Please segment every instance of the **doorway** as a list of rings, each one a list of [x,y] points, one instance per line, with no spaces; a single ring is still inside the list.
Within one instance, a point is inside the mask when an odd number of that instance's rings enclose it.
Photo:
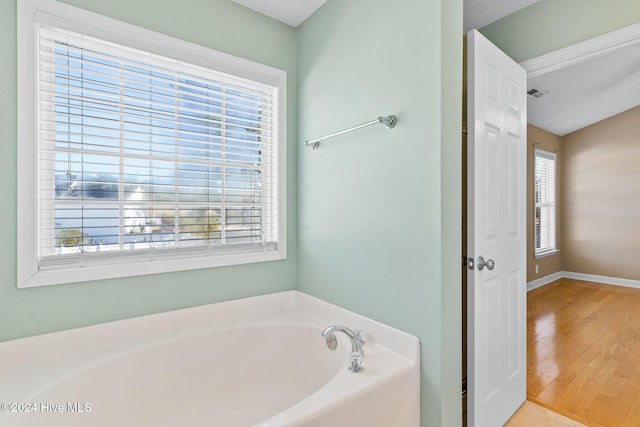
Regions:
[[[521,63],[528,71],[530,76],[538,76],[574,66],[589,67],[589,60],[600,54],[604,54],[623,45],[640,43],[640,26],[633,26],[625,29],[621,32],[614,32],[592,44],[591,51],[585,50],[589,43],[583,43],[564,49],[560,52],[555,52]],[[532,245],[529,244],[527,249],[529,270],[528,283],[536,282],[535,286],[545,284],[531,274],[533,270],[536,274],[534,267],[541,261],[536,261],[533,255]],[[467,268],[464,268],[465,260],[463,256],[463,270],[462,274],[463,290],[463,325],[465,325],[467,312],[466,297],[467,284],[466,279]],[[463,379],[466,373],[466,334],[467,330],[463,326]],[[465,176],[466,168],[466,158],[463,154],[463,207],[465,203],[467,190]],[[463,254],[466,254],[466,215],[463,215],[462,225],[463,229]],[[466,153],[466,128],[463,124],[462,136],[463,152]],[[539,272],[545,276],[549,275],[547,283],[556,278],[543,269]],[[464,379],[463,382],[463,402],[466,396],[464,392]],[[534,198],[528,195],[527,199],[531,202]],[[530,146],[536,142],[530,142],[526,145]],[[528,207],[528,212],[533,210]],[[562,274],[562,270],[556,272]]]

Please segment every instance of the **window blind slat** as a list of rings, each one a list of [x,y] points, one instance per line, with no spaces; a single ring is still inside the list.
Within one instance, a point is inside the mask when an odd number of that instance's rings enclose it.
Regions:
[[[228,103],[213,107],[209,105],[192,102],[184,103],[179,98],[173,103],[164,104],[150,100],[145,100],[138,98],[124,98],[124,118],[144,120],[170,121],[172,126],[177,118],[186,124],[196,122],[205,127],[214,126],[225,126],[235,127],[250,135],[265,128],[273,130],[272,126],[263,120],[269,115],[262,106],[255,107],[255,111],[245,111],[236,109]],[[78,95],[73,92],[81,92],[73,88],[64,91],[52,92],[45,90],[41,92],[56,100],[56,104],[51,106],[57,114],[77,115],[90,118],[102,118],[106,120],[115,120],[120,112],[121,103],[99,93],[88,89],[82,89],[86,96]],[[221,118],[226,114],[224,122]]]
[[[66,100],[73,106],[78,107],[78,102],[93,100],[97,104],[107,107],[120,106],[119,98],[123,99],[122,103],[132,110],[136,109],[158,115],[173,114],[177,108],[183,117],[191,118],[198,114],[206,113],[220,115],[224,109],[227,116],[227,123],[233,123],[242,125],[246,122],[259,123],[255,116],[268,117],[275,113],[270,109],[272,100],[270,101],[263,96],[259,102],[243,103],[233,102],[233,98],[229,97],[227,91],[223,93],[219,100],[212,100],[208,98],[197,97],[187,88],[183,91],[177,91],[173,94],[166,95],[154,92],[151,86],[138,89],[127,87],[89,84],[81,79],[73,80],[65,77],[62,83],[60,74],[56,79],[51,78],[47,79],[48,73],[41,73],[42,80],[57,85],[51,90],[41,92],[62,101]],[[119,93],[122,88],[123,93]]]
[[[55,269],[73,265],[106,264],[139,258],[152,259],[181,256],[184,251],[205,254],[244,251],[261,251],[277,248],[276,126],[277,88],[70,32],[40,25],[39,94],[40,152],[38,233],[39,263],[42,269]]]
[[[554,251],[556,248],[556,213],[555,190],[555,166],[556,158],[555,154],[542,151],[543,150],[535,150],[534,181],[535,205],[535,246],[536,254],[542,254]]]
[[[157,71],[159,74],[163,70],[169,70],[168,76],[180,71],[196,79],[200,79],[204,82],[216,81],[208,76],[216,76],[228,84],[237,86],[245,90],[253,89],[259,92],[272,86],[263,83],[213,70],[200,66],[173,59],[160,55],[143,51],[103,40],[46,25],[40,24],[38,30],[40,41],[39,55],[51,50],[51,46],[57,46],[61,43],[69,44],[73,48],[85,52],[89,52],[91,56],[97,58],[103,63],[113,63],[113,58],[122,57],[121,61],[132,64],[148,64],[158,67]]]

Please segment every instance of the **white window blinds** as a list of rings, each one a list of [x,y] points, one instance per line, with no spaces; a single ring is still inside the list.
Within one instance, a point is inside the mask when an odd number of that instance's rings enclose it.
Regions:
[[[277,125],[277,87],[74,33],[43,24],[38,24],[38,162],[37,251],[40,270],[74,266],[197,256],[275,250],[278,244]]]
[[[538,256],[555,252],[556,246],[556,155],[551,153],[540,150],[535,150],[535,164],[534,181],[535,203],[535,254]]]

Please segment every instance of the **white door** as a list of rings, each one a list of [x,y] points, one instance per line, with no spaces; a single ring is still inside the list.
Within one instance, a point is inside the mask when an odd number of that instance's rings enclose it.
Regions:
[[[474,261],[468,272],[468,407],[469,427],[501,427],[526,399],[526,148],[526,71],[474,29],[468,36],[468,257]]]

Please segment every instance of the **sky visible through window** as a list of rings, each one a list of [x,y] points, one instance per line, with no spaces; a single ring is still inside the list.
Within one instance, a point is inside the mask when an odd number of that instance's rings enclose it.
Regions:
[[[262,122],[264,114],[263,94],[254,89],[222,82],[203,73],[194,74],[73,44],[56,40],[52,48],[54,53],[53,80],[49,117],[54,136],[47,146],[40,166],[55,188],[40,188],[54,194],[43,216],[55,224],[49,247],[61,251],[97,251],[212,244],[262,240],[263,152]]]

